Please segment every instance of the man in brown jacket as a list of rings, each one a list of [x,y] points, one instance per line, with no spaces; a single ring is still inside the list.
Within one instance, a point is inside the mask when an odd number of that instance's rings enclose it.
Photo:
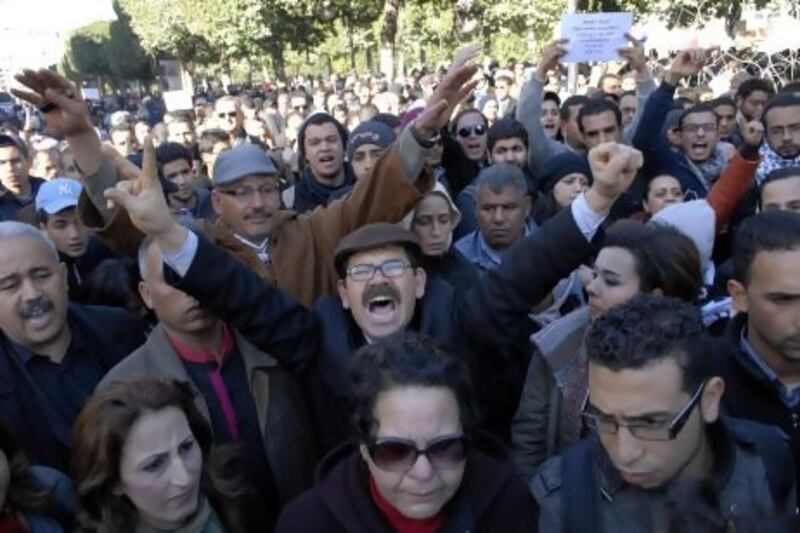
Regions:
[[[399,222],[432,187],[433,178],[429,172],[423,172],[424,159],[438,131],[446,126],[454,108],[476,85],[470,81],[477,68],[467,63],[479,52],[479,47],[469,46],[460,51],[426,108],[379,161],[370,176],[358,182],[350,193],[326,207],[303,215],[281,209],[273,214],[265,247],[269,260],[262,269],[253,248],[236,238],[222,218],[215,224],[213,238],[298,301],[309,307],[321,295],[336,294],[337,276],[332,264],[335,246],[343,236],[363,225],[378,222]],[[26,71],[16,79],[32,91],[15,91],[16,95],[42,108],[47,124],[67,138],[85,177],[85,189],[79,207],[82,219],[87,226],[95,228],[113,249],[134,256],[143,236],[132,227],[125,212],[108,206],[103,194],[107,188],[114,187],[119,179],[131,179],[139,173],[134,167],[119,177],[116,168],[125,168],[125,162],[112,152],[101,150],[100,142],[89,121],[85,106],[76,98],[77,90],[69,81],[48,70]]]

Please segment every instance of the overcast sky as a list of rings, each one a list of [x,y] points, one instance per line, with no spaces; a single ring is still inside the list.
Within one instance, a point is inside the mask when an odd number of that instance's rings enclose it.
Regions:
[[[107,20],[115,18],[111,0],[0,0],[0,27],[19,29],[25,28],[52,29],[56,31],[67,31],[97,20]]]

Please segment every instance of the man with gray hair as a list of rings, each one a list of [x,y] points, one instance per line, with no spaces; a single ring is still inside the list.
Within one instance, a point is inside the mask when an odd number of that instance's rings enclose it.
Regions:
[[[478,229],[466,235],[455,243],[456,248],[482,271],[493,269],[499,266],[502,261],[501,254],[533,231],[534,227],[533,222],[529,220],[531,205],[526,177],[519,167],[509,164],[499,164],[483,169],[476,179],[477,193],[475,207],[478,223]]]
[[[124,311],[110,308],[85,306],[69,303],[67,293],[67,273],[52,242],[33,226],[13,221],[0,222],[0,293],[0,386],[4,392],[0,397],[0,418],[18,437],[32,462],[68,472],[70,435],[73,423],[86,398],[92,394],[95,386],[109,369],[143,341],[142,325]]]

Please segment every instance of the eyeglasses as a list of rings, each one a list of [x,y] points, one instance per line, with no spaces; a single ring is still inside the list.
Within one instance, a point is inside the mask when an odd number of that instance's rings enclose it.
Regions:
[[[359,264],[349,267],[346,272],[347,276],[352,280],[361,282],[371,280],[378,269],[381,273],[385,278],[396,278],[402,276],[407,268],[411,267],[410,263],[397,259],[390,259],[379,265],[367,264]]]
[[[473,133],[477,136],[480,136],[486,133],[486,126],[482,124],[477,124],[470,127],[464,127],[460,128],[457,132],[458,136],[462,138],[466,138],[470,137]]]
[[[687,124],[682,126],[681,131],[691,133],[698,133],[701,129],[706,132],[715,132],[719,129],[717,123],[708,123],[704,124]]]
[[[224,113],[219,113],[217,114],[218,118],[234,118],[238,115],[236,111],[230,111],[232,112]]]
[[[251,199],[257,195],[262,196],[268,196],[277,194],[280,190],[276,187],[272,186],[264,186],[256,188],[245,187],[229,190],[225,190],[219,189],[219,192],[226,195],[234,197],[239,201],[246,201]]]
[[[702,382],[689,401],[677,415],[668,423],[662,421],[651,423],[622,424],[612,417],[588,412],[591,407],[588,394],[584,402],[581,414],[587,426],[601,433],[616,435],[621,427],[625,427],[636,439],[648,441],[665,441],[674,440],[682,430],[693,410],[701,398],[706,382]]]
[[[456,467],[465,460],[469,447],[469,438],[464,435],[442,437],[429,442],[426,448],[420,449],[416,447],[416,443],[410,440],[393,438],[377,439],[367,446],[368,453],[376,466],[382,470],[399,473],[409,470],[416,462],[420,455],[424,455],[435,469],[448,469]]]

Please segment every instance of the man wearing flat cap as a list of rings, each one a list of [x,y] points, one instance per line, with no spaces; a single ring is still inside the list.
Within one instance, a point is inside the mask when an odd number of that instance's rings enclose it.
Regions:
[[[533,328],[527,312],[546,297],[556,283],[576,268],[593,252],[591,242],[615,200],[628,187],[641,163],[641,154],[630,147],[608,143],[595,148],[589,155],[596,181],[590,189],[508,253],[499,269],[488,272],[474,288],[456,298],[451,285],[427,277],[419,262],[420,246],[415,234],[388,223],[366,224],[340,239],[332,258],[338,296],[324,296],[309,311],[283,290],[264,284],[255,274],[208,241],[178,224],[170,215],[156,178],[145,171],[137,178],[133,188],[109,190],[108,197],[126,209],[133,224],[156,241],[163,255],[167,280],[238,329],[255,346],[268,353],[304,379],[321,443],[327,450],[347,439],[348,373],[352,353],[360,347],[409,328],[436,338],[443,346],[467,359],[478,377],[498,351],[516,343],[525,343]]]
[[[447,123],[452,110],[471,88],[469,80],[477,68],[467,63],[475,54],[461,53],[456,59],[425,110],[375,165],[372,174],[358,181],[350,192],[325,207],[303,214],[279,209],[279,197],[274,166],[250,147],[240,147],[220,156],[215,165],[213,203],[219,218],[214,227],[214,240],[231,250],[264,277],[308,308],[321,295],[336,294],[338,277],[333,267],[333,257],[336,246],[343,236],[365,224],[377,222],[399,222],[432,187],[433,177],[423,170],[425,155],[434,146],[433,137]],[[134,256],[143,236],[131,224],[124,210],[109,207],[105,194],[122,179],[134,179],[139,171],[112,154],[104,155],[83,104],[63,96],[64,88],[72,84],[51,71],[25,71],[17,80],[36,92],[16,91],[17,95],[37,105],[52,101],[58,105],[44,115],[48,125],[65,135],[86,178],[80,207],[81,217],[88,226],[96,229],[113,249]]]

